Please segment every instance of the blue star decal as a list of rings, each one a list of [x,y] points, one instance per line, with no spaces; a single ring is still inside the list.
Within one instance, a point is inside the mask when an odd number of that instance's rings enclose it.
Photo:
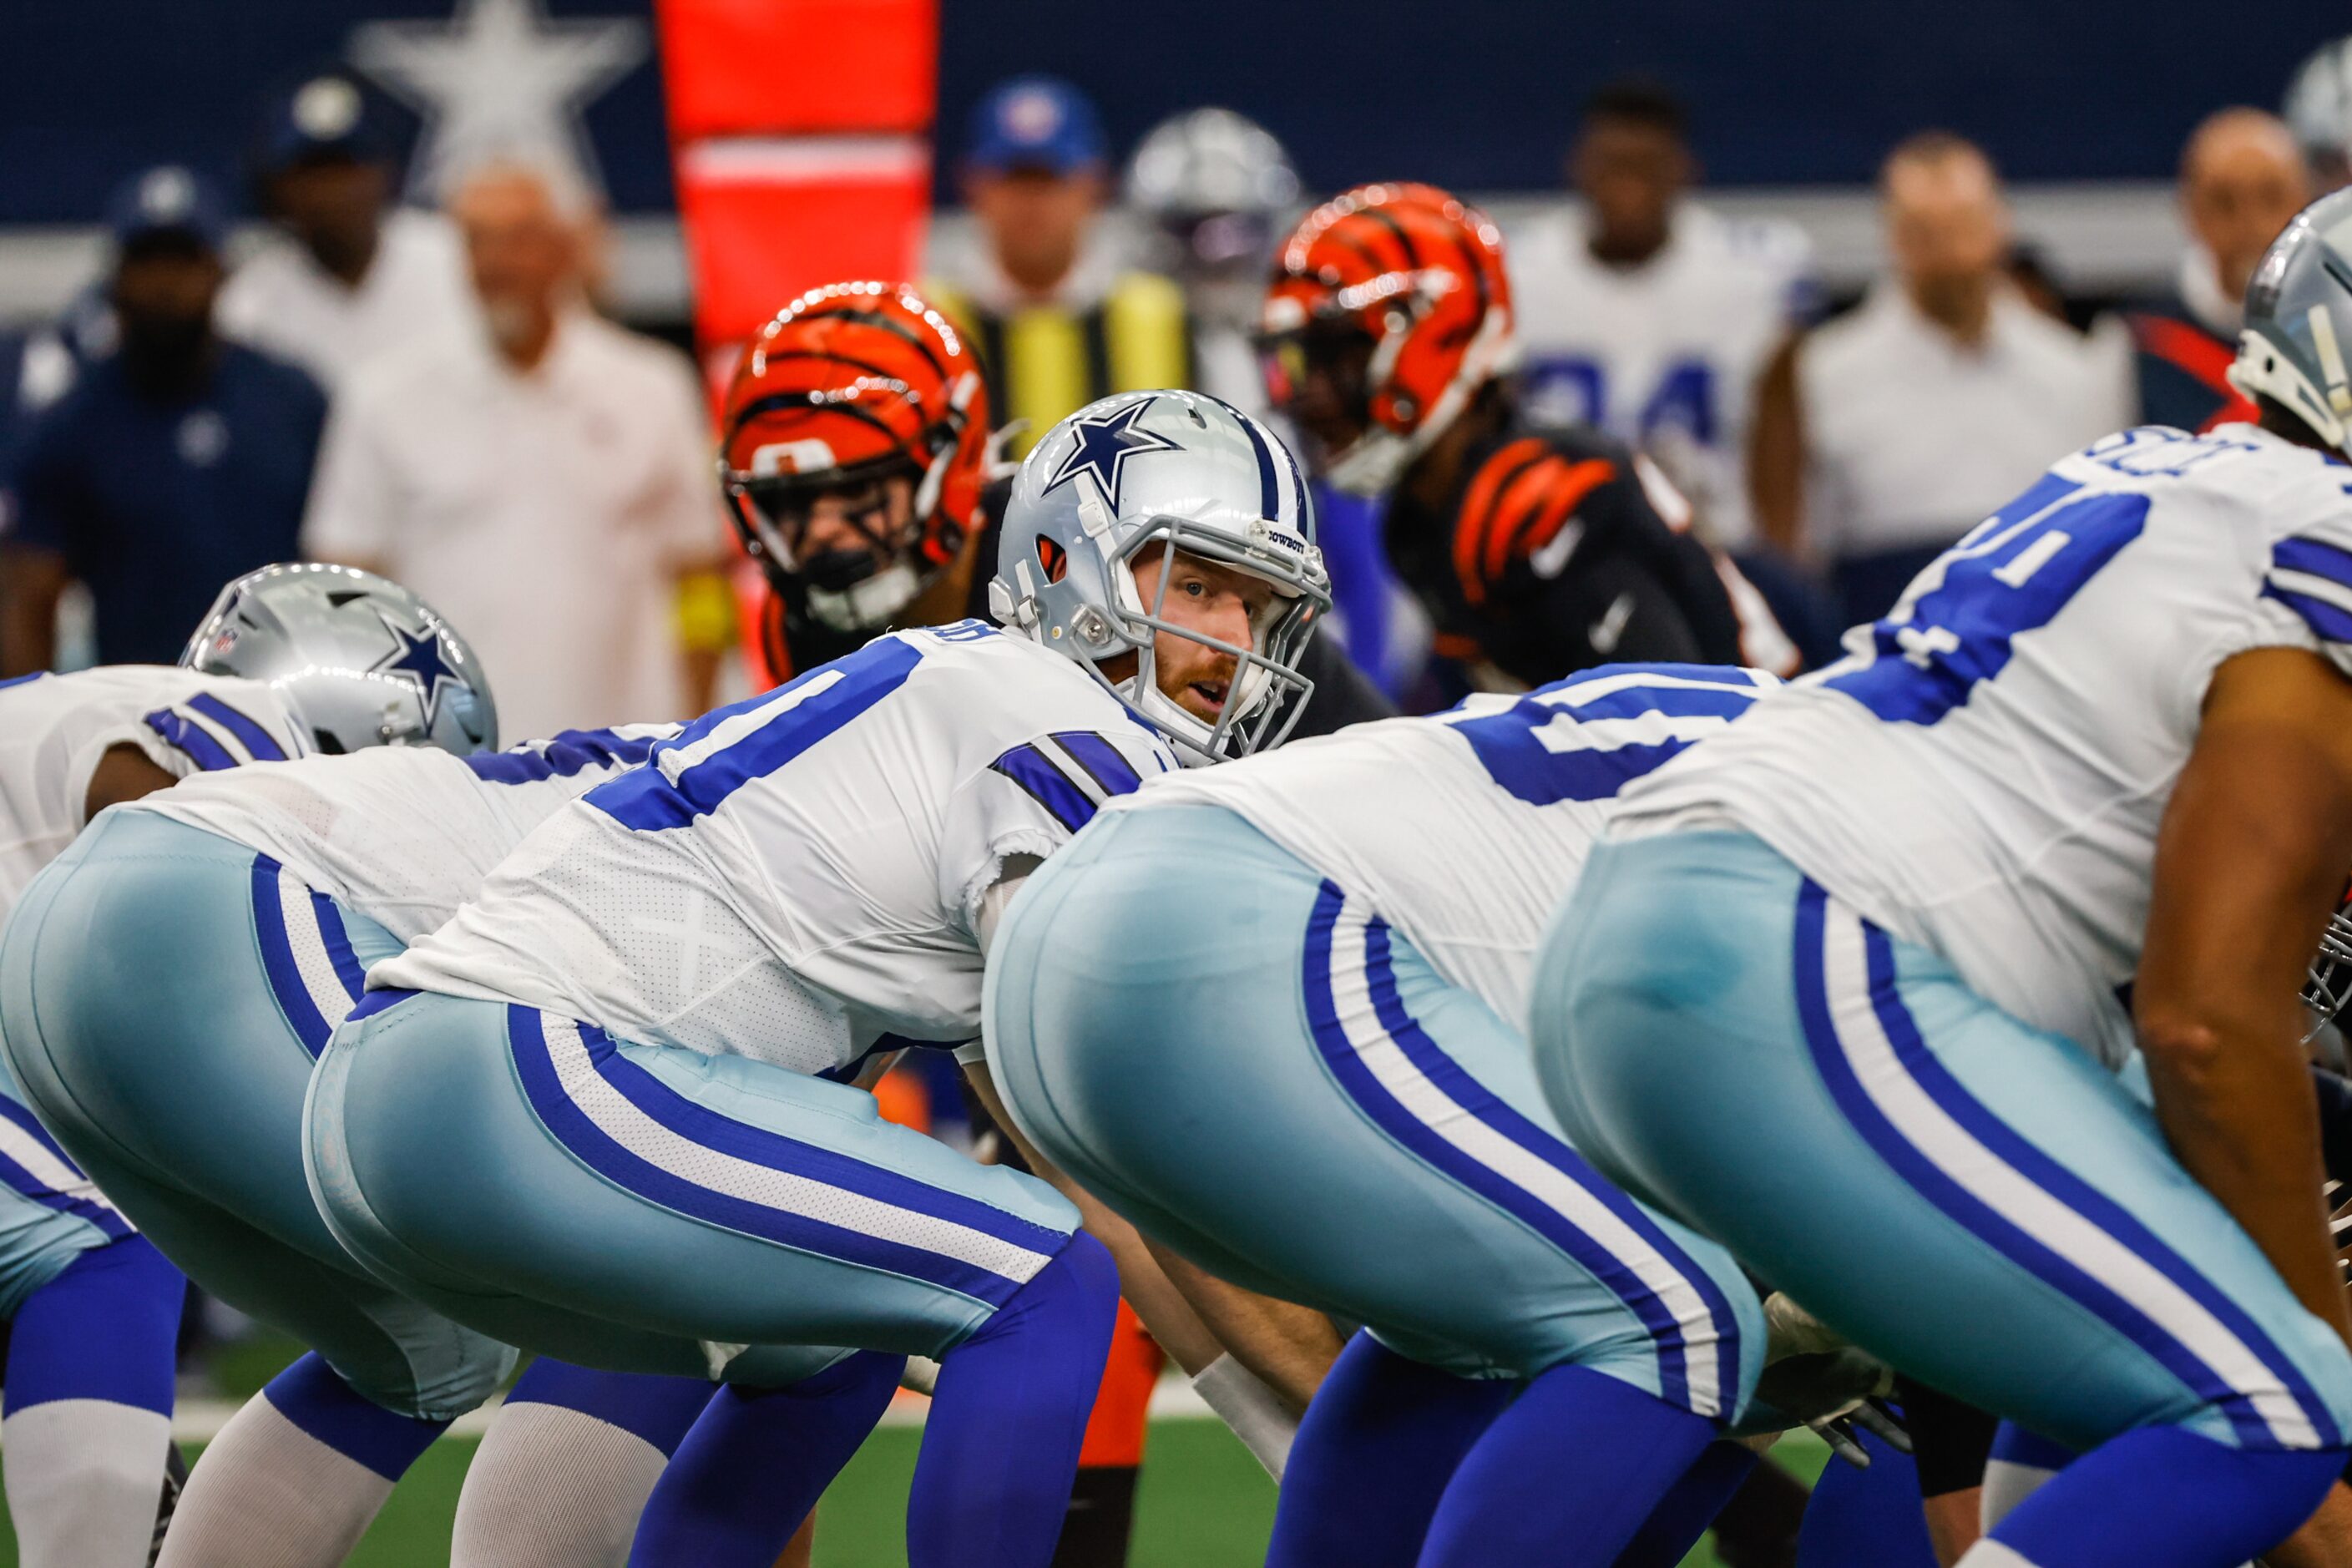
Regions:
[[[1150,431],[1134,428],[1136,422],[1150,407],[1153,400],[1145,397],[1100,418],[1078,418],[1072,423],[1076,442],[1044,489],[1046,494],[1085,473],[1091,473],[1101,494],[1114,514],[1118,511],[1121,471],[1126,461],[1140,453],[1182,450],[1179,444]]]
[[[372,668],[371,672],[407,679],[417,687],[427,730],[435,724],[443,683],[463,689],[464,681],[443,658],[436,634],[429,628],[418,636],[385,616],[384,624],[395,637],[394,650]]]

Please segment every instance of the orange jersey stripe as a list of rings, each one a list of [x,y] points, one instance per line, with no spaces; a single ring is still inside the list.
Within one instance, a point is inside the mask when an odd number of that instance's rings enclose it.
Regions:
[[[1540,500],[1540,512],[1532,526],[1517,531],[1515,538],[1499,531],[1487,541],[1489,577],[1500,577],[1512,554],[1531,555],[1552,541],[1591,492],[1614,477],[1617,468],[1609,459],[1592,458],[1570,466],[1542,465],[1538,471],[1546,475],[1546,490]]]
[[[1545,444],[1536,437],[1523,437],[1502,447],[1489,458],[1474,479],[1457,517],[1454,555],[1456,572],[1466,598],[1474,605],[1483,602],[1484,587],[1478,569],[1483,532],[1491,520],[1504,479],[1525,464],[1530,464],[1545,453]]]

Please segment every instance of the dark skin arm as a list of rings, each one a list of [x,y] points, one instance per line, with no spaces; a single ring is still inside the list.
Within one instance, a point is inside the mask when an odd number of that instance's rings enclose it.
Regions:
[[[47,670],[54,660],[58,604],[70,578],[65,557],[58,552],[21,544],[0,546],[0,679]]]
[[[2137,1033],[2148,1067],[2159,1121],[2177,1157],[2249,1233],[2305,1307],[2352,1343],[2352,1326],[2328,1229],[2315,1092],[2299,1041],[2305,1023],[2295,994],[2352,861],[2352,685],[2315,653],[2274,647],[2240,655],[2222,664],[2208,690],[2198,742],[2174,791],[2158,834],[2151,903],[2135,1002]]]
[[[1748,466],[1751,508],[1760,536],[1782,553],[1795,558],[1801,549],[1803,443],[1801,408],[1797,389],[1796,364],[1798,339],[1792,336],[1774,355],[1759,376],[1749,435]]]
[[[158,765],[133,744],[118,744],[106,751],[94,771],[86,795],[84,821],[95,816],[107,806],[139,798],[173,784],[176,777]]]

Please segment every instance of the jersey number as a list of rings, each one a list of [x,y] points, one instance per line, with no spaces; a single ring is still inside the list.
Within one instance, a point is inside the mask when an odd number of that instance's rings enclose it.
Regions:
[[[2142,531],[2151,500],[2145,494],[2105,492],[2078,497],[2079,483],[2050,474],[1979,525],[1921,574],[1889,616],[1870,626],[1874,658],[1865,668],[1828,679],[1826,684],[1853,697],[1883,721],[1929,725],[1967,703],[1977,683],[1995,678],[2010,660],[2016,637],[2047,625],[2095,574]]]
[[[773,690],[714,710],[651,751],[646,765],[593,790],[583,798],[633,830],[656,831],[683,826],[715,810],[738,788],[778,771],[897,690],[923,658],[919,648],[902,637],[883,637],[843,658],[820,667]]]
[[[1649,441],[1662,429],[1680,430],[1702,447],[1715,446],[1719,421],[1714,367],[1700,359],[1683,359],[1668,363],[1633,422],[1630,436],[1637,444]],[[1612,428],[1610,384],[1603,363],[1583,356],[1561,356],[1539,360],[1529,373],[1533,405],[1549,417]]]
[[[1612,799],[1625,784],[1657,768],[1697,740],[1716,731],[1746,710],[1761,690],[1738,673],[1712,667],[1662,665],[1606,669],[1548,686],[1519,699],[1507,710],[1463,719],[1444,718],[1467,742],[1494,781],[1517,799],[1536,805]]]

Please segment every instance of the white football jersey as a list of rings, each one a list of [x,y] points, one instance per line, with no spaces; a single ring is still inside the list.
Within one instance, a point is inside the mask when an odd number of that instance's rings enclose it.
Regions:
[[[2352,468],[2243,424],[2200,437],[2153,426],[2125,431],[2065,458],[1920,574],[1885,620],[1848,632],[1848,657],[1762,704],[1723,738],[1631,787],[1613,832],[1624,836],[1725,820],[1757,834],[1823,887],[1893,933],[1944,955],[1973,988],[2027,1022],[2068,1036],[2115,1065],[2131,1050],[2130,1023],[2117,992],[2137,972],[2149,897],[2158,826],[2195,740],[2213,671],[2231,655],[2269,645],[2318,650],[2352,675]]]
[[[1108,798],[1177,763],[1162,741],[1071,659],[976,620],[943,628],[891,633],[777,689],[711,712],[654,751],[646,767],[593,791],[536,830],[447,925],[370,971],[370,984],[522,1003],[595,1024],[627,1040],[751,1057],[807,1073],[846,1072],[872,1050],[904,1043],[961,1044],[978,1035],[982,963],[974,926],[980,900],[1012,858],[1050,856]]]
[[[1651,454],[1696,504],[1710,541],[1732,549],[1746,545],[1753,531],[1745,482],[1745,453],[1757,379],[1775,348],[1811,308],[1812,249],[1802,231],[1789,224],[1730,220],[1687,202],[1677,208],[1665,248],[1640,268],[1613,268],[1591,255],[1584,219],[1570,211],[1552,214],[1513,238],[1509,259],[1517,336],[1523,347],[1528,414],[1548,422],[1595,424]]]
[[[1113,810],[1204,802],[1233,810],[1404,932],[1444,978],[1475,991],[1507,1021],[1523,1027],[1531,957],[1546,924],[1568,895],[1622,786],[1729,724],[1780,680],[1762,671],[1720,667],[1656,664],[1603,666],[1518,696],[1480,695],[1441,715],[1380,720],[1218,767],[1155,779]]]
[[[175,777],[301,754],[305,747],[299,727],[268,684],[161,666],[115,666],[61,675],[33,675],[0,683],[0,919],[5,917],[33,877],[66,848],[84,826],[90,780],[103,754],[118,745],[132,745]]]
[[[524,837],[562,805],[643,762],[654,743],[681,732],[677,723],[562,733],[501,752],[460,757],[436,747],[386,747],[258,766],[184,783],[125,806],[194,826],[272,858],[297,881],[335,899],[408,942],[443,924]]]

